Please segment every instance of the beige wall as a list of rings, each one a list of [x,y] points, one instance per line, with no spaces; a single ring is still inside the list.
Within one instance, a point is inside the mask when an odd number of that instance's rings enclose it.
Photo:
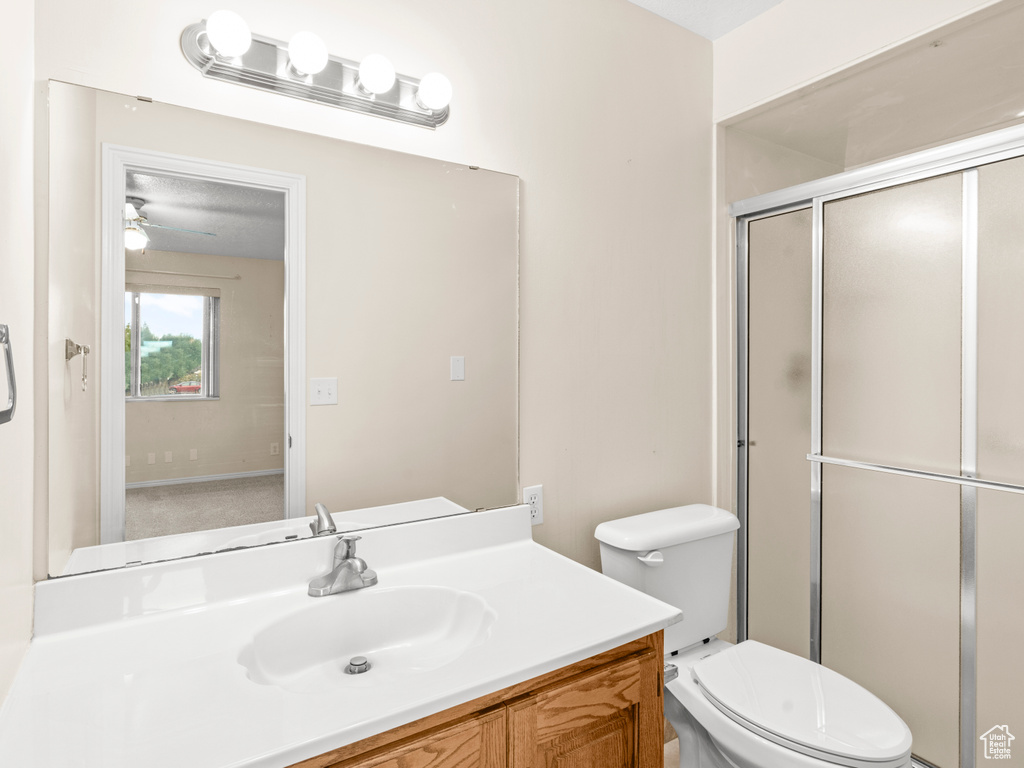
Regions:
[[[126,483],[145,482],[212,475],[282,469],[285,443],[284,406],[284,261],[152,251],[126,253],[126,266],[131,269],[183,272],[205,275],[240,275],[239,281],[187,276],[173,276],[140,271],[128,273],[127,279],[137,284],[193,286],[220,289],[220,399],[191,402],[127,402],[125,409],[125,452],[131,462],[126,468]],[[147,464],[148,453],[155,453],[156,464]],[[190,449],[197,449],[197,460],[190,460]],[[271,443],[277,443],[278,454],[271,454]],[[172,462],[165,462],[166,451],[171,451]]]
[[[44,239],[50,255],[37,283],[37,313],[45,310],[47,321],[46,346],[47,375],[38,381],[38,396],[47,402],[47,435],[38,440],[47,449],[48,564],[42,567],[50,573],[61,573],[73,548],[99,544],[98,500],[99,496],[97,440],[99,421],[99,265],[94,252],[99,237],[96,174],[96,103],[89,94],[66,88],[66,97],[49,103],[50,121],[47,192],[49,197]],[[83,355],[66,362],[65,338],[90,347],[88,389],[84,392],[81,385]]]
[[[786,0],[758,17],[714,41],[714,118],[717,123],[771,101],[782,95],[878,55],[910,39],[988,6],[999,4],[999,0],[828,0]]]
[[[303,26],[319,30],[333,53],[356,59],[377,49],[391,55],[398,71],[417,75],[436,68],[447,73],[456,87],[449,122],[432,132],[205,80],[183,61],[177,40],[182,29],[211,10],[199,1],[133,7],[131,14],[109,0],[85,8],[59,0],[43,0],[37,8],[46,30],[38,42],[37,78],[55,78],[436,158],[502,170],[522,178],[520,304],[521,330],[521,480],[545,485],[545,524],[535,531],[539,541],[594,567],[600,562],[592,531],[601,520],[675,504],[711,500],[711,111],[711,43],[622,0],[583,0],[483,3],[459,0],[428,8],[409,0],[358,0],[341,5],[323,0],[284,5],[263,0],[246,0],[234,6],[257,32],[285,39]],[[617,106],[621,94],[629,94],[629,105]]]
[[[34,280],[33,247],[33,85],[31,68],[25,64],[33,58],[33,2],[22,2],[5,9],[5,22],[18,31],[0,50],[0,71],[4,72],[0,98],[0,323],[10,326],[17,378],[18,402],[14,420],[0,426],[0,567],[0,700],[6,694],[31,636],[32,604],[32,584],[33,474],[36,461],[34,446],[34,322],[33,289]],[[6,408],[8,393],[5,374],[0,374],[0,408]]]

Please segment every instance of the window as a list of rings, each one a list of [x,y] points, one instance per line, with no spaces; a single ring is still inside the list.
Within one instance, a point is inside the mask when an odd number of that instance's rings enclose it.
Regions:
[[[215,398],[219,396],[219,297],[203,289],[180,288],[172,286],[130,286],[125,295],[125,394],[127,399],[196,399]]]

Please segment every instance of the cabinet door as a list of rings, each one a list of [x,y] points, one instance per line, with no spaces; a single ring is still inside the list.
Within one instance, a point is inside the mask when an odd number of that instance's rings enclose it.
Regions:
[[[509,705],[509,766],[514,768],[660,768],[663,759],[662,658],[653,652],[609,665],[537,693]]]
[[[504,708],[499,708],[457,724],[428,731],[409,740],[384,747],[376,756],[360,757],[334,764],[331,768],[506,768],[506,721]]]

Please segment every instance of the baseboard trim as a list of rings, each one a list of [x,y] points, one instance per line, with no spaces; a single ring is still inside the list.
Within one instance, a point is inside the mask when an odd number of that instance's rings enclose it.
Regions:
[[[133,482],[125,484],[126,490],[138,488],[163,486],[222,480],[250,478],[260,476],[284,474],[284,469],[275,469],[212,475],[177,478],[161,480]]]

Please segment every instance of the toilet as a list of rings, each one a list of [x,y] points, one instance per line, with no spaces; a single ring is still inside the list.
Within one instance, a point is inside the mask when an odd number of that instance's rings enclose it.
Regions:
[[[793,654],[750,640],[733,645],[715,637],[727,624],[733,541],[740,522],[733,514],[710,506],[696,504],[657,511],[602,523],[594,534],[599,541],[604,574],[679,608],[684,618],[665,630],[665,715],[679,737],[681,768],[911,768],[911,732],[898,715],[876,696],[840,674]]]

